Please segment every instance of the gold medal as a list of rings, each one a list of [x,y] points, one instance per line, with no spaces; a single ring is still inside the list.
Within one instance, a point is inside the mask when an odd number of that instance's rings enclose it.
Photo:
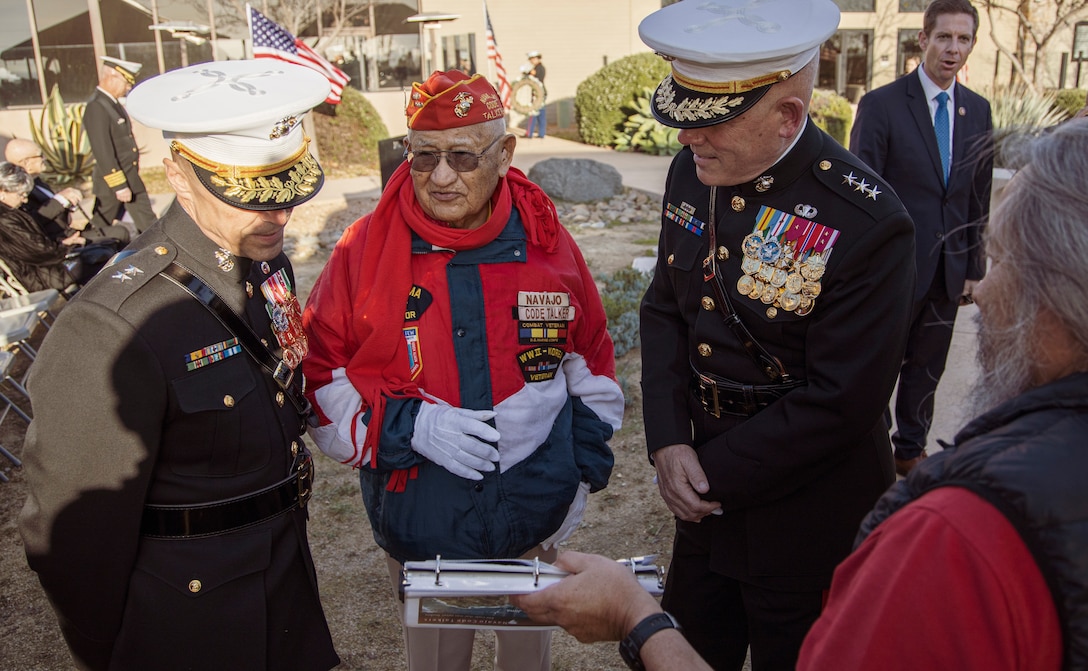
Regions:
[[[772,276],[770,280],[771,285],[777,288],[780,288],[784,286],[788,277],[788,273],[784,270],[780,268],[776,268],[773,272]]]
[[[741,264],[741,268],[743,272],[749,275],[756,275],[760,270],[761,262],[756,258],[745,256]]]
[[[765,286],[764,283],[758,280],[754,280],[751,289],[748,294],[748,297],[754,300],[759,299],[763,292]]]
[[[786,291],[795,294],[797,294],[801,292],[804,280],[800,274],[795,272],[789,274],[784,287]]]
[[[770,282],[776,268],[770,265],[764,264],[760,268],[758,274],[759,279],[765,282]]]
[[[822,288],[821,284],[819,282],[811,281],[806,281],[803,285],[802,290],[802,294],[807,297],[814,299],[820,295]]]
[[[758,233],[751,233],[744,238],[742,242],[742,249],[745,256],[758,259],[759,257],[759,251],[763,244],[763,237]]]
[[[761,303],[762,302],[769,305],[775,302],[778,293],[777,289],[766,284],[760,296]]]
[[[787,291],[779,296],[778,304],[783,309],[791,312],[797,309],[800,305],[801,301],[801,297],[795,293]]]
[[[746,296],[750,295],[753,289],[755,281],[751,275],[742,275],[737,282],[737,289],[740,294]]]

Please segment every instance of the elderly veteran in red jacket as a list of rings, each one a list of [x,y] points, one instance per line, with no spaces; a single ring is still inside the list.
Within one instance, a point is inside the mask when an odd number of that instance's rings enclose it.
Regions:
[[[606,486],[613,462],[607,442],[620,424],[625,403],[614,375],[613,347],[596,287],[582,256],[543,191],[510,165],[517,138],[507,133],[500,98],[483,77],[442,71],[413,86],[408,107],[407,160],[393,174],[374,212],[347,228],[314,288],[304,315],[310,351],[304,363],[308,391],[321,422],[310,434],[327,455],[359,469],[363,495],[375,540],[389,555],[390,575],[398,585],[401,563],[408,560],[536,557],[548,562],[581,520],[587,494]],[[473,630],[407,628],[408,668],[453,670],[470,668]],[[550,668],[550,632],[498,632],[496,668],[526,671]]]

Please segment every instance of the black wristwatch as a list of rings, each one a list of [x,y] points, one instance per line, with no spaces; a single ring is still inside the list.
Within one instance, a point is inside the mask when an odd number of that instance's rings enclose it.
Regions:
[[[622,658],[630,669],[634,671],[646,671],[641,658],[641,649],[645,642],[654,634],[664,629],[673,628],[679,631],[681,627],[672,615],[666,612],[661,612],[648,616],[638,623],[624,639],[619,643],[619,651]]]

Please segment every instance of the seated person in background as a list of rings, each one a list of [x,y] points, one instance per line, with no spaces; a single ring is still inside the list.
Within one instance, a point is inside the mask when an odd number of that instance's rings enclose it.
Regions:
[[[23,168],[8,162],[0,162],[0,257],[7,263],[17,279],[31,292],[51,288],[68,293],[78,284],[85,282],[89,277],[78,278],[71,275],[64,264],[70,246],[85,244],[86,240],[77,232],[57,242],[48,237],[29,214],[18,208],[26,202],[34,183],[33,179]]]
[[[33,187],[20,209],[30,215],[50,239],[59,243],[76,231],[71,228],[71,212],[78,207],[83,195],[78,189],[70,187],[56,191],[40,177],[45,165],[41,148],[33,142],[21,138],[8,141],[4,152],[5,160],[22,168],[33,178]],[[130,233],[124,226],[114,225],[101,228],[88,225],[79,235],[90,242],[108,237],[118,240],[121,247],[130,241]]]

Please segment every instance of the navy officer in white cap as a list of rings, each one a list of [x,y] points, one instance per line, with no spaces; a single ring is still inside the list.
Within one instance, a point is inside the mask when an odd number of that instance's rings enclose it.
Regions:
[[[901,363],[914,280],[912,221],[891,188],[808,119],[821,45],[836,32],[840,13],[832,0],[688,0],[665,7],[646,18],[638,28],[643,41],[671,63],[671,71],[654,92],[652,109],[659,122],[680,129],[678,139],[685,147],[673,161],[666,183],[657,269],[641,306],[644,415],[648,450],[664,502],[677,518],[674,550],[663,602],[693,646],[717,669],[741,669],[749,646],[754,670],[793,669],[804,634],[819,614],[835,565],[849,554],[859,524],[894,476],[884,411]],[[654,630],[673,623],[661,617],[635,628],[629,651]]]
[[[92,183],[95,198],[91,228],[107,230],[128,212],[139,232],[146,230],[156,218],[146,189],[139,174],[139,151],[125,107],[120,101],[131,90],[142,67],[141,63],[103,56],[99,70],[99,84],[86,105],[83,116],[83,122],[95,161]]]
[[[167,212],[64,308],[43,343],[28,380],[35,415],[24,448],[29,496],[18,522],[29,562],[50,599],[77,667],[84,669],[267,669],[324,671],[339,664],[321,606],[306,531],[306,505],[313,483],[312,463],[302,437],[311,409],[302,394],[300,363],[307,350],[291,264],[282,252],[284,229],[294,208],[316,195],[324,179],[299,120],[328,94],[328,81],[313,70],[274,60],[205,63],[152,78],[134,89],[129,98],[131,114],[143,124],[163,130],[172,150],[164,165],[177,199]]]

